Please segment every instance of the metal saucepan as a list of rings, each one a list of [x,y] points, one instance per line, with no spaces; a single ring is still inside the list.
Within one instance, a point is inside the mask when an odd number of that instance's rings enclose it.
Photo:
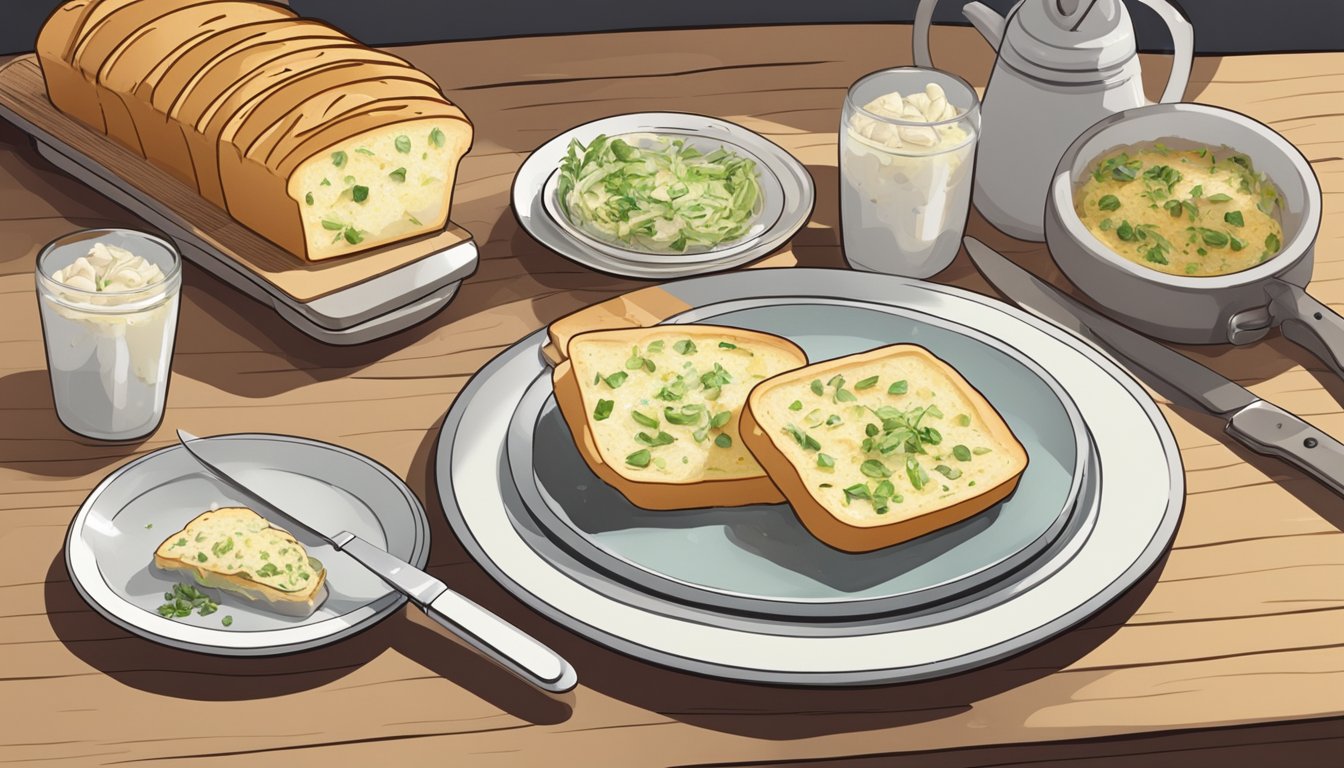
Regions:
[[[1182,103],[1146,106],[1124,111],[1099,121],[1074,141],[1062,158],[1050,183],[1044,227],[1050,252],[1065,275],[1112,316],[1151,336],[1181,343],[1200,344],[1246,344],[1262,338],[1277,325],[1287,338],[1312,351],[1340,375],[1344,375],[1344,319],[1304,291],[1312,275],[1315,241],[1321,220],[1322,200],[1319,184],[1310,164],[1289,141],[1265,125],[1234,111],[1196,104]],[[1073,195],[1099,159],[1117,148],[1160,141],[1174,148],[1205,147],[1217,150],[1225,146],[1247,156],[1280,190],[1283,247],[1275,257],[1242,272],[1206,277],[1172,275],[1147,268],[1119,256],[1088,231],[1076,214]]]

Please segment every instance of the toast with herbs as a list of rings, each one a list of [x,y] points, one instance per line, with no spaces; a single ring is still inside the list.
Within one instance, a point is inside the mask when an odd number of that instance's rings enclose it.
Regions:
[[[751,392],[741,417],[741,439],[787,499],[803,524],[820,540],[841,551],[862,552],[894,545],[951,525],[991,507],[1012,493],[1029,461],[1026,452],[995,408],[951,366],[920,346],[903,343],[816,364],[770,378]]]
[[[672,325],[595,331],[575,335],[567,341],[566,359],[556,367],[553,377],[556,399],[582,456],[597,475],[640,508],[663,510],[782,502],[784,498],[740,440],[738,429],[743,405],[753,385],[781,373],[807,364],[805,353],[787,339],[763,333],[709,325]]]

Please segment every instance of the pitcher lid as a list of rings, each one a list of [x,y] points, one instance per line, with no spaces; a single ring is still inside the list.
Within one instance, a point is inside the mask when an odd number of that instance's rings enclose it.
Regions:
[[[1135,33],[1128,13],[1122,0],[1023,0],[1012,13],[1001,50],[1015,66],[1033,73],[1038,70],[1076,73],[1109,70],[1122,65],[1136,54]]]

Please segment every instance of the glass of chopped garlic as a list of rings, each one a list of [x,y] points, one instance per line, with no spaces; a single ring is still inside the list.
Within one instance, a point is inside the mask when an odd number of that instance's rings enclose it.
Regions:
[[[974,156],[979,130],[979,99],[970,85],[956,76],[936,70],[910,67],[877,71],[859,80],[848,90],[839,131],[842,239],[847,262],[856,269],[922,278],[933,275],[949,265],[958,251],[968,215]]]
[[[148,234],[122,229],[98,229],[75,232],[48,244],[38,256],[36,273],[37,291],[56,412],[63,424],[76,433],[102,440],[133,440],[152,433],[162,420],[178,315],[181,269],[180,256],[170,243]]]

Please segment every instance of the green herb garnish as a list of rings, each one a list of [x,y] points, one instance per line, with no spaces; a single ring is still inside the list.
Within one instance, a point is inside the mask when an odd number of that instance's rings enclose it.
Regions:
[[[1225,213],[1223,218],[1225,222],[1234,226],[1240,227],[1244,226],[1244,218],[1242,212],[1238,210],[1239,211],[1229,211]]]
[[[835,466],[835,462],[834,458],[824,453],[819,452],[817,456],[817,466],[821,468],[832,468]]]
[[[900,395],[908,393],[908,382],[905,380],[901,380],[892,384],[888,389],[888,394],[893,395]]]
[[[411,142],[408,136],[404,135],[399,135],[394,140],[394,145],[397,151],[401,153],[409,153],[411,149]]]
[[[731,437],[725,433],[721,433],[715,437],[714,442],[716,446],[724,449],[731,447],[732,443]]]
[[[656,436],[651,436],[644,432],[639,432],[636,436],[636,441],[641,444],[651,447],[658,447],[675,442],[676,438],[666,432],[659,431]]]
[[[619,371],[603,378],[604,383],[610,388],[615,389],[620,387],[628,378],[628,374],[624,371]]]
[[[630,454],[626,458],[627,465],[639,468],[645,468],[649,466],[652,457],[650,451],[646,449],[642,449]]]
[[[305,201],[306,205],[310,206],[314,205],[314,195],[310,192],[305,194]]]
[[[720,341],[717,345],[721,348],[730,350],[734,350],[738,348],[735,344],[728,342],[724,341]]]
[[[802,409],[803,405],[800,400],[796,400],[788,406],[789,410],[794,411],[799,411]]]
[[[636,410],[632,410],[631,413],[632,419],[640,425],[651,428],[655,428],[659,426],[659,422],[658,419],[650,417]]]
[[[856,390],[864,390],[875,386],[879,380],[879,376],[871,376],[855,383],[854,388]]]
[[[406,169],[403,167],[396,169],[388,174],[389,178],[400,183],[406,181]]]
[[[605,420],[610,417],[614,407],[614,400],[600,399],[593,413],[594,420],[599,421]]]
[[[704,406],[695,404],[688,404],[682,406],[679,410],[668,406],[664,410],[664,418],[668,423],[681,426],[687,426],[696,424],[700,421],[706,410]]]
[[[340,168],[346,164],[347,160],[347,154],[343,151],[338,151],[331,154],[331,161],[335,167]]]
[[[972,460],[972,454],[970,450],[967,446],[960,444],[953,447],[953,454],[956,459],[964,462]]]
[[[860,471],[866,476],[874,478],[885,478],[890,477],[892,473],[882,462],[870,459],[863,462],[860,467]]]
[[[1106,211],[1116,211],[1121,205],[1117,196],[1109,194],[1100,198],[1097,204],[1099,209]]]
[[[435,127],[431,131],[429,135],[429,143],[436,148],[442,148],[445,144],[446,136],[439,128]]]
[[[673,343],[673,349],[680,354],[685,355],[690,355],[697,352],[697,347],[691,339],[685,339]]]

